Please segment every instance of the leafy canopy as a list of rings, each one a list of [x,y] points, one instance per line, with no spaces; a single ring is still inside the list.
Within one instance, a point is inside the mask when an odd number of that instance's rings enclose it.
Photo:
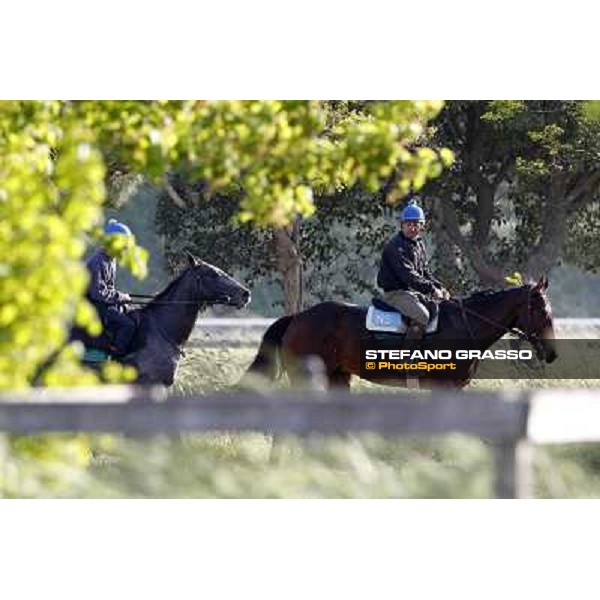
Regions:
[[[419,188],[452,160],[451,152],[411,147],[423,133],[427,122],[443,107],[441,101],[364,102],[360,111],[347,110],[333,114],[324,103],[313,101],[0,101],[0,389],[28,386],[39,365],[64,345],[68,324],[73,320],[94,330],[100,328],[93,310],[81,297],[88,281],[81,257],[101,222],[105,191],[106,164],[114,161],[159,182],[170,169],[181,170],[206,183],[210,194],[232,187],[242,191],[239,219],[262,225],[284,226],[297,215],[309,216],[314,211],[313,190],[336,190],[359,182],[374,191],[398,169],[392,197],[397,199],[411,188]],[[92,382],[92,375],[81,375],[73,348],[66,348],[46,377],[49,384]],[[143,277],[147,257],[137,246],[113,247],[121,262]]]

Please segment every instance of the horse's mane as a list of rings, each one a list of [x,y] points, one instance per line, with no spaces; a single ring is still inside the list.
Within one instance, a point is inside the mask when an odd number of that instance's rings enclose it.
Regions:
[[[474,300],[474,301],[490,299],[490,298],[498,293],[497,291],[490,288],[484,290],[478,291],[466,297],[465,300]]]
[[[487,301],[493,301],[497,299],[498,295],[509,293],[518,290],[528,287],[527,285],[517,287],[513,287],[506,289],[500,290],[496,290],[489,288],[484,290],[478,291],[464,298],[464,301],[469,302],[475,302],[484,303]]]
[[[154,301],[164,299],[180,281],[184,277],[188,270],[187,268],[170,282],[167,285],[162,291],[155,295]]]

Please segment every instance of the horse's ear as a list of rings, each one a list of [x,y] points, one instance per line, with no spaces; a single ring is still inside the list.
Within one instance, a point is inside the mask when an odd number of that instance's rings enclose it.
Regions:
[[[197,259],[190,251],[186,251],[186,253],[190,267],[196,266],[198,264],[198,260]]]
[[[542,276],[538,282],[535,287],[540,290],[545,291],[548,287],[548,283],[549,285],[548,279],[546,275],[542,275]]]

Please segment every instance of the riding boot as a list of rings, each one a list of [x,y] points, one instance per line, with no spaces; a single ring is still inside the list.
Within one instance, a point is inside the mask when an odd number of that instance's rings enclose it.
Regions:
[[[408,343],[406,348],[412,352],[421,348],[421,342],[424,336],[425,330],[425,326],[413,321],[410,325],[407,332],[405,339]],[[419,389],[419,376],[417,370],[409,370],[407,373],[407,389]],[[417,360],[411,360],[410,363],[415,363],[420,362]]]
[[[131,343],[135,334],[135,323],[130,317],[122,322],[116,332],[113,340],[114,348],[113,354],[115,358],[122,359],[127,355],[130,349]]]

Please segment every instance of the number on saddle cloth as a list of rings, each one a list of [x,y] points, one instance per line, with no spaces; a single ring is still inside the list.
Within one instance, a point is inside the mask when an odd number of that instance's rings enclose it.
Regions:
[[[402,334],[406,333],[409,320],[394,307],[377,298],[373,298],[372,303],[368,309],[366,319],[366,328],[371,331],[376,331]],[[427,307],[430,313],[430,319],[424,333],[429,334],[437,332],[439,316],[439,304],[432,302],[428,302]]]

